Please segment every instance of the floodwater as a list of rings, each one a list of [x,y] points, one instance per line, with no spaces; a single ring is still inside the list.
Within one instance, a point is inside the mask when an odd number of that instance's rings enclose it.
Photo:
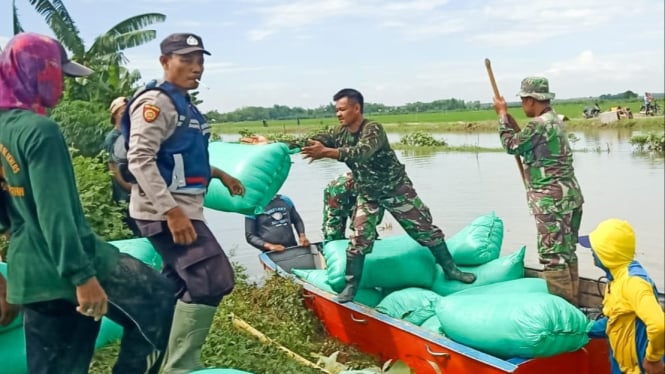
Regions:
[[[574,155],[576,174],[586,199],[580,235],[588,233],[602,220],[615,217],[629,221],[635,229],[637,237],[637,258],[645,267],[662,292],[664,288],[665,242],[664,234],[665,222],[664,158],[634,153],[628,141],[634,132],[627,130],[605,130],[590,132],[575,132],[578,139],[573,146],[578,151]],[[398,157],[405,163],[407,172],[421,198],[431,209],[435,222],[449,237],[460,230],[478,216],[494,211],[504,222],[505,229],[502,255],[514,252],[523,245],[527,246],[526,265],[537,266],[535,223],[528,210],[524,191],[514,157],[503,153],[452,153],[440,152],[421,154],[398,151]],[[293,155],[290,174],[280,192],[291,197],[305,222],[308,237],[312,241],[321,241],[322,203],[322,191],[326,184],[338,175],[347,171],[345,164],[331,160],[323,160],[309,164],[299,155]],[[246,267],[250,276],[258,280],[263,273],[257,258],[259,251],[245,243],[243,215],[206,210],[206,218],[230,258]],[[444,139],[451,145],[476,145],[484,147],[500,147],[497,133],[482,133],[456,134],[434,134],[435,138]],[[590,253],[578,246],[581,276],[596,278],[604,274],[593,265]],[[381,227],[380,236],[404,235],[402,228],[387,214]],[[238,135],[225,134],[222,138],[227,141],[237,140]],[[399,134],[389,134],[390,142],[398,142]]]

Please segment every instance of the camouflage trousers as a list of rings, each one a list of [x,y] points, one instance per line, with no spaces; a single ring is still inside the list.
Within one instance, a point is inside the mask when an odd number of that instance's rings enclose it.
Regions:
[[[376,226],[378,222],[380,209],[385,209],[394,217],[407,234],[423,246],[430,247],[440,245],[444,240],[444,235],[441,229],[433,224],[430,210],[422,201],[411,184],[403,184],[394,195],[377,201],[371,201],[358,195],[353,222],[353,232],[348,250],[348,255],[367,254],[372,251],[373,244],[377,237]]]
[[[353,178],[350,172],[339,176],[328,184],[324,190],[323,203],[323,218],[322,229],[324,241],[338,240],[346,238],[345,234],[347,221],[351,218],[349,228],[353,232],[353,220],[357,199],[357,195]],[[377,223],[382,221],[384,210],[380,208]]]
[[[534,214],[537,230],[537,246],[539,257],[539,262],[548,270],[568,268],[568,264],[577,264],[576,246],[578,241],[578,236],[582,215],[582,207],[578,207],[568,212],[562,213],[558,212],[546,214]]]

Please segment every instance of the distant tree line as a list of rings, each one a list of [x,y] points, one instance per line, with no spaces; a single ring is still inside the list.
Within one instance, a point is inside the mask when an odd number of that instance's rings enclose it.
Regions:
[[[622,93],[614,94],[604,94],[599,96],[600,101],[601,100],[626,100],[635,99],[639,97],[641,97],[640,96],[632,91],[629,90]]]
[[[228,113],[221,113],[216,110],[210,111],[205,114],[209,121],[214,122],[236,122],[249,121],[294,119],[319,118],[328,117],[335,114],[335,107],[333,103],[326,105],[311,109],[306,109],[299,107],[290,107],[282,105],[275,105],[271,107],[255,107],[257,106],[244,107]],[[392,106],[376,103],[365,103],[363,111],[367,114],[378,114],[387,113],[396,114],[453,111],[458,110],[476,110],[482,107],[480,101],[476,101],[466,102],[459,99],[452,98],[450,99],[443,99],[430,102],[421,102],[409,103],[399,106]],[[484,107],[488,107],[487,103]]]
[[[210,122],[234,122],[270,120],[289,120],[313,118],[321,118],[333,116],[335,112],[335,107],[333,103],[316,108],[308,109],[297,107],[290,107],[282,105],[275,105],[271,107],[259,107],[255,106],[245,107],[226,113],[221,113],[215,109],[204,114]],[[404,114],[488,109],[492,107],[492,103],[482,103],[478,101],[466,101],[454,98],[437,100],[430,102],[416,102],[398,106],[390,106],[378,103],[365,103],[364,112],[369,115],[384,114]],[[562,99],[558,99],[557,102],[587,102],[591,100],[605,101],[632,100],[642,97],[631,90],[615,94],[604,94],[597,97]],[[522,104],[518,100],[507,104],[511,107],[518,107]],[[663,98],[663,93],[653,93],[654,98]]]

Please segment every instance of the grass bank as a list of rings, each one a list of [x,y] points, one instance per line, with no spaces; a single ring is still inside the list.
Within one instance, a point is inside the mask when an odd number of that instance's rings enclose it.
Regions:
[[[233,368],[259,374],[321,374],[319,370],[306,366],[287,356],[285,352],[273,345],[260,342],[256,337],[234,326],[229,316],[233,314],[283,346],[314,363],[318,360],[315,354],[329,357],[335,352],[339,352],[336,360],[351,369],[361,369],[378,365],[374,358],[361,353],[351,346],[346,346],[327,336],[322,325],[312,312],[304,307],[301,288],[290,281],[277,277],[270,277],[261,288],[247,281],[244,269],[236,267],[236,287],[230,296],[226,297],[218,309],[213,326],[204,346],[202,356],[204,364],[208,367]],[[118,355],[118,344],[100,350],[95,354],[89,374],[108,374]]]
[[[434,133],[457,132],[493,132],[497,130],[497,123],[496,116],[493,111],[478,117],[483,119],[473,119],[471,115],[464,119],[452,119],[444,113],[428,113],[427,119],[423,114],[418,118],[413,115],[388,115],[376,116],[368,115],[367,117],[382,123],[386,131],[396,133],[408,133],[416,131],[422,131]],[[213,124],[213,132],[220,134],[237,134],[245,130],[258,134],[266,135],[281,134],[306,134],[320,131],[325,127],[337,126],[339,122],[334,118],[300,120],[300,126],[291,120],[270,121],[266,128],[260,121],[254,121]],[[645,131],[663,131],[665,127],[665,119],[662,115],[655,117],[642,117],[622,120],[609,124],[601,124],[599,119],[572,118],[566,122],[566,128],[570,131],[593,131],[601,129],[633,129]],[[516,116],[518,123],[525,124],[527,119],[523,116]],[[472,114],[476,112],[458,112],[466,114]]]

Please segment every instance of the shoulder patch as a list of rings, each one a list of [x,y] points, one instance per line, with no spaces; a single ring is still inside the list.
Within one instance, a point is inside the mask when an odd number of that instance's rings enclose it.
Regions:
[[[160,111],[160,108],[154,105],[150,104],[145,104],[143,107],[143,117],[146,122],[152,122],[156,120],[159,115]]]

